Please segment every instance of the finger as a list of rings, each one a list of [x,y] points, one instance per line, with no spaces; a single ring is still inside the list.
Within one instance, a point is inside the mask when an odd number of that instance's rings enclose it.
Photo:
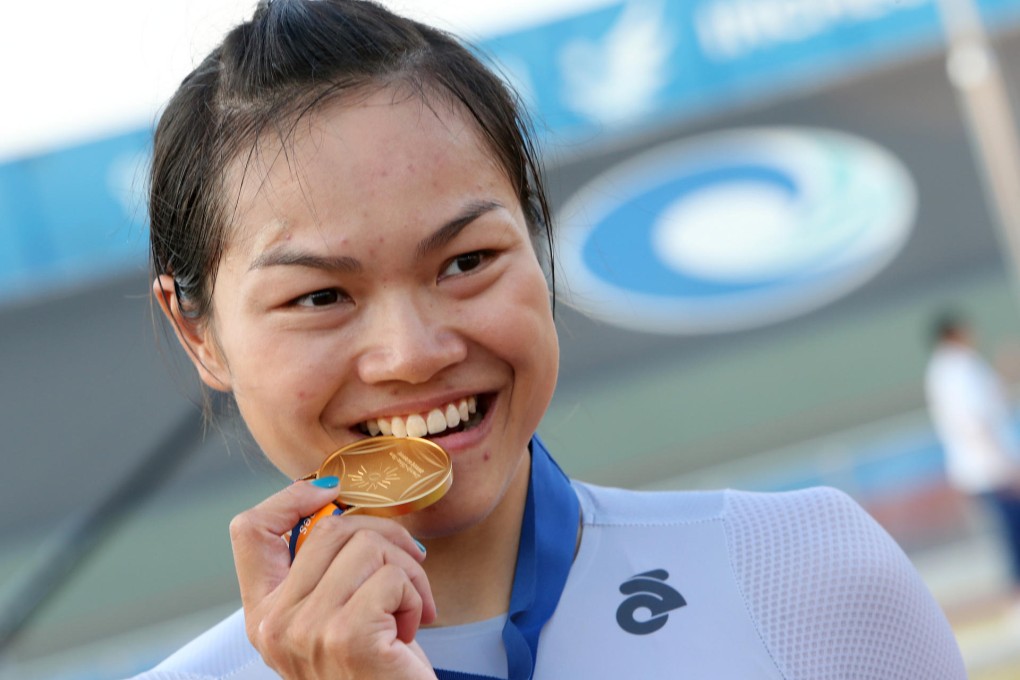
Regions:
[[[410,536],[406,529],[391,519],[380,518],[362,515],[354,516],[348,512],[341,515],[323,517],[315,525],[315,529],[306,536],[302,549],[295,558],[295,562],[323,562],[328,563],[355,533],[365,530],[374,531],[418,562],[424,561],[425,555],[423,546]],[[309,551],[313,556],[301,557]],[[312,546],[312,551],[303,546]],[[326,568],[324,563],[322,569]]]
[[[396,637],[404,643],[409,644],[413,641],[422,619],[422,600],[419,592],[403,570],[393,565],[389,565],[376,571],[350,599],[349,606],[351,611],[365,611],[365,616],[361,619],[368,628],[377,628],[395,626]]]
[[[278,586],[290,569],[290,551],[281,536],[292,529],[300,520],[332,501],[336,495],[336,488],[323,488],[302,480],[290,485],[254,507],[236,516],[230,523],[230,533],[236,569],[243,603],[247,607],[249,603],[261,601]]]
[[[410,581],[404,581],[399,601],[393,615],[397,630],[397,638],[407,645],[414,641],[417,631],[422,622],[423,610],[423,601],[419,591]]]
[[[338,517],[332,519],[324,526],[317,526],[316,531],[324,529],[315,544],[311,544],[311,536],[299,556],[306,556],[303,560],[296,560],[279,595],[287,601],[296,601],[307,597],[324,607],[324,616],[332,608],[343,606],[353,594],[377,571],[388,566],[395,566],[404,571],[424,603],[428,623],[435,619],[435,605],[429,581],[423,568],[416,558],[392,542],[392,530],[385,535],[374,528],[380,526],[379,522],[363,523],[368,525],[349,533],[352,523]]]

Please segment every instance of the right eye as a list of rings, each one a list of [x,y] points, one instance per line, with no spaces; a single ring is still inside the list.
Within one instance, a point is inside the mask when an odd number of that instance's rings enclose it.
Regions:
[[[292,304],[296,306],[311,307],[323,307],[336,304],[348,296],[338,289],[332,288],[315,291],[301,296],[295,299]]]

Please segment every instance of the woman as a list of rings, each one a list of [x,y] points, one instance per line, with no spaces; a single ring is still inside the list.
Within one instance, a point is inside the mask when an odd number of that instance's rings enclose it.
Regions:
[[[150,209],[156,297],[207,387],[231,393],[256,442],[280,471],[297,480],[316,470],[331,451],[377,432],[426,435],[452,454],[456,482],[438,504],[395,520],[361,516],[326,517],[309,534],[294,561],[280,535],[336,497],[335,477],[295,483],[232,521],[231,532],[243,609],[142,678],[589,678],[594,677],[839,678],[964,678],[961,660],[946,621],[899,549],[857,506],[834,491],[818,490],[775,496],[737,493],[643,494],[570,484],[534,435],[554,390],[559,355],[547,278],[551,238],[541,176],[516,103],[501,82],[451,37],[358,0],[267,1],[186,79],[162,116],[156,135]]]

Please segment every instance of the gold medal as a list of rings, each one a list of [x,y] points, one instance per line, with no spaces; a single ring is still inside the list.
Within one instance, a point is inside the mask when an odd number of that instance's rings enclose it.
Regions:
[[[452,485],[452,464],[448,453],[432,441],[411,437],[377,436],[355,442],[331,453],[316,472],[302,479],[308,480],[335,475],[339,480],[337,499],[316,513],[303,519],[284,537],[293,559],[316,523],[324,517],[336,514],[363,514],[385,517],[394,517],[422,509],[438,501]]]
[[[357,441],[334,452],[321,465],[315,477],[335,476],[339,479],[337,503],[346,510],[370,515],[392,517],[420,510],[439,500],[452,485],[452,465],[448,453],[435,443],[426,439],[409,437],[379,436]]]

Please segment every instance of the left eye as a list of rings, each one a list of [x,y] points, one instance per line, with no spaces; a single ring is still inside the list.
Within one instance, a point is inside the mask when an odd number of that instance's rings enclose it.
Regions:
[[[477,268],[485,263],[491,256],[490,251],[473,251],[455,257],[448,263],[440,274],[440,278],[467,273]]]
[[[333,289],[323,289],[302,296],[294,300],[294,304],[298,306],[313,307],[320,307],[335,304],[340,301],[341,297],[340,291]]]

